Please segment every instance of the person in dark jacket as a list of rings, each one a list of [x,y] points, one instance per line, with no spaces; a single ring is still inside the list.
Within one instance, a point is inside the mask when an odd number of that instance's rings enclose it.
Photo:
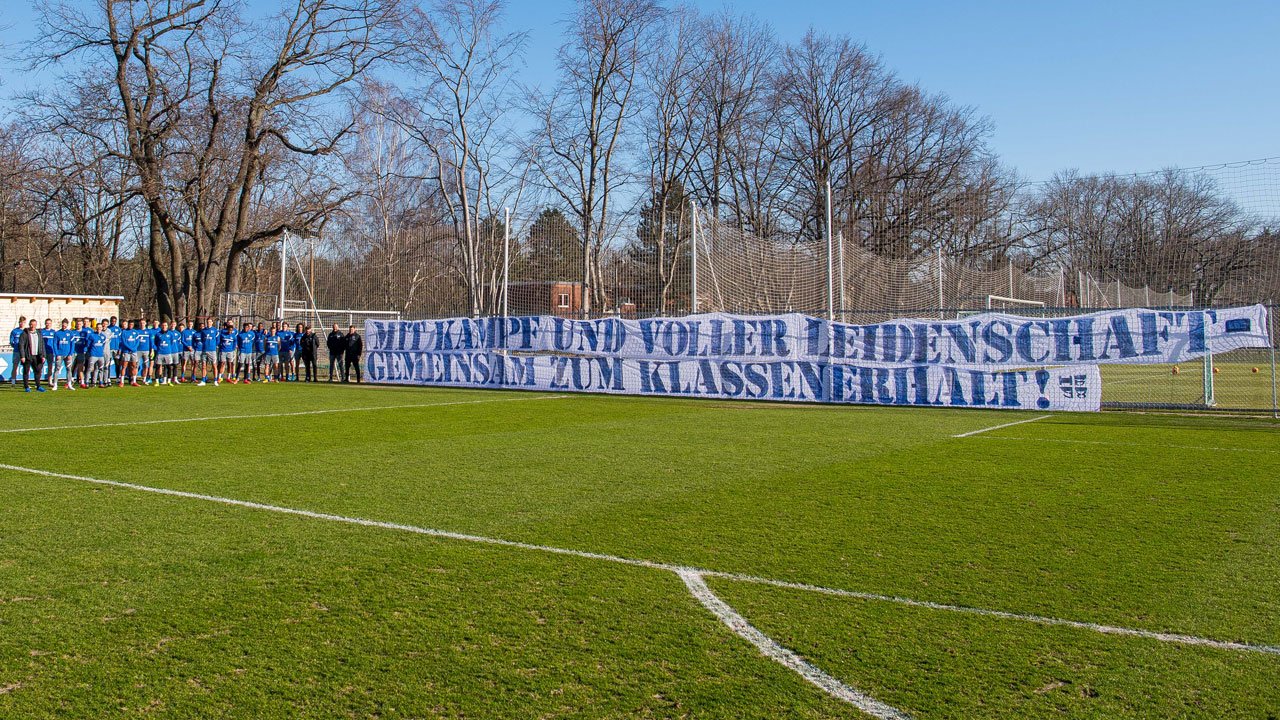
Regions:
[[[34,373],[37,392],[45,393],[45,388],[41,385],[42,372],[47,356],[46,345],[35,320],[31,320],[27,329],[21,336],[19,340],[19,348],[23,370],[24,392],[30,392],[30,376]]]
[[[334,322],[332,331],[328,334],[326,343],[329,354],[329,382],[334,382],[334,376],[335,368],[338,372],[341,379],[344,375],[342,367],[346,339],[345,335],[341,332],[337,323]]]
[[[318,353],[319,341],[316,335],[310,326],[306,326],[301,332],[297,344],[297,355],[298,359],[304,367],[305,373],[305,382],[313,382],[318,381],[318,374],[316,363]]]
[[[353,324],[345,338],[344,352],[345,356],[345,364],[343,370],[343,382],[349,382],[352,369],[354,369],[356,383],[362,382],[360,362],[363,351],[363,341]]]

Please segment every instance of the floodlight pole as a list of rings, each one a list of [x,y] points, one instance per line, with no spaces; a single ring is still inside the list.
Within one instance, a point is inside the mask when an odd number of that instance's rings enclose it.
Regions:
[[[281,234],[280,259],[280,277],[279,300],[276,319],[280,321],[284,320],[286,293],[287,257],[287,252],[289,232],[286,230]]]

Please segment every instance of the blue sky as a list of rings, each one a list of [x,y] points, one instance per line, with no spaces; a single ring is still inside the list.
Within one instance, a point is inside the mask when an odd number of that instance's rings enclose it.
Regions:
[[[704,0],[691,3],[707,11],[724,9],[751,14],[771,24],[783,41],[797,39],[811,26],[861,41],[901,77],[977,110],[993,121],[992,147],[1027,179],[1045,179],[1064,167],[1088,172],[1136,172],[1171,166],[1186,167],[1280,155],[1280,51],[1275,44],[1280,27],[1280,3],[1276,1],[1158,2],[1075,0],[1068,2],[942,2],[931,0],[737,0],[730,2]],[[531,31],[524,82],[551,82],[562,20],[572,8],[571,0],[512,1],[508,13],[510,26]],[[0,0],[6,9],[0,15],[0,40],[10,47],[33,33],[32,15],[24,0]],[[23,79],[6,66],[3,93],[19,87]],[[273,8],[273,0],[250,0],[254,8]]]

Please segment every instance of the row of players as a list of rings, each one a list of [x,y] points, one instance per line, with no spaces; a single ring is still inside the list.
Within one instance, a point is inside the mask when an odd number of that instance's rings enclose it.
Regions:
[[[319,341],[311,327],[299,323],[293,331],[277,322],[271,325],[246,323],[238,331],[230,320],[219,326],[214,318],[207,324],[198,319],[191,327],[184,323],[131,321],[122,328],[114,317],[95,326],[90,318],[77,319],[75,329],[64,318],[59,329],[54,329],[52,320],[46,320],[44,329],[37,330],[32,319],[29,331],[40,334],[48,360],[42,368],[24,368],[24,381],[28,370],[35,369],[38,389],[40,374],[45,374],[52,389],[57,390],[58,378],[65,373],[67,389],[110,386],[113,374],[123,385],[175,384],[188,381],[204,386],[211,379],[216,386],[224,379],[232,383],[259,381],[297,381],[301,370],[304,382],[319,381],[316,365]],[[337,364],[344,382],[353,370],[357,382],[362,381],[360,366],[363,342],[353,325],[344,336],[335,324],[327,340],[331,363],[330,382]],[[23,317],[11,333],[10,342],[14,349],[14,363],[10,381],[16,383],[19,366],[24,364],[18,351],[25,321]]]

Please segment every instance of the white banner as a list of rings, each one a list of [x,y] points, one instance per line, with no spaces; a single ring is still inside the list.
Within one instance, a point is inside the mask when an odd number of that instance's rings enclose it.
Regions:
[[[993,369],[1014,369],[1068,365],[1177,363],[1245,347],[1269,347],[1265,305],[1218,310],[1173,311],[1129,309],[1058,318],[1033,318],[989,312],[957,320],[906,319],[867,325],[844,324],[797,314],[758,316],[708,314],[677,318],[573,320],[550,316],[410,321],[366,321],[366,341],[372,350],[437,353],[491,350],[632,359],[842,362],[888,367],[919,365]]]
[[[1101,381],[1097,366],[1014,370],[989,370],[924,365],[891,366],[783,360],[746,362],[737,360],[666,360],[466,351],[429,352],[375,349],[367,355],[367,377],[372,381],[385,383],[736,399],[915,406],[1091,411],[1100,409]]]

